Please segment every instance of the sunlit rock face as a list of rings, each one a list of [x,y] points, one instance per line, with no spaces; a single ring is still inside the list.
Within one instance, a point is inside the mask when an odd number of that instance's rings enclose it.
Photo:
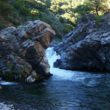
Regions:
[[[29,21],[24,25],[17,27],[18,28],[13,27],[9,27],[4,29],[0,31],[0,70],[2,74],[2,76],[6,79],[11,79],[9,80],[18,79],[23,79],[28,77],[28,80],[25,81],[30,82],[31,82],[32,76],[33,71],[33,69],[35,74],[36,72],[36,78],[34,75],[34,78],[36,79],[32,80],[33,83],[36,80],[37,76],[46,76],[49,74],[49,69],[50,67],[48,63],[48,60],[45,61],[44,59],[46,59],[45,51],[48,47],[53,39],[55,35],[55,31],[50,27],[50,25],[44,22],[39,20],[34,20],[36,21]],[[38,67],[39,65],[43,65],[43,67],[41,71],[43,72],[42,75],[41,75],[40,70]],[[29,81],[29,75],[31,79]]]
[[[78,28],[74,30],[68,34],[63,38],[63,41],[58,44],[55,48],[56,52],[61,55],[61,59],[57,61],[56,60],[55,66],[60,68],[67,69],[76,70],[93,71],[109,71],[110,73],[110,14],[107,15],[102,18],[100,23],[98,22],[94,19],[94,15],[90,14],[89,14],[83,18],[79,21]]]

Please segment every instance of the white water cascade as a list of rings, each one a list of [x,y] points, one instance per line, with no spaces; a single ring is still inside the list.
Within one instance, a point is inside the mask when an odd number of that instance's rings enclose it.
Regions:
[[[102,76],[102,74],[94,74],[89,72],[88,74],[88,72],[76,71],[67,70],[56,68],[53,66],[53,63],[58,59],[60,59],[60,56],[55,52],[53,47],[51,47],[47,49],[46,52],[47,57],[50,65],[50,73],[54,74],[53,75],[53,80],[69,80],[73,81],[77,82],[76,81],[81,83],[85,85],[86,82],[86,86],[96,86],[98,83],[97,79],[100,79]]]

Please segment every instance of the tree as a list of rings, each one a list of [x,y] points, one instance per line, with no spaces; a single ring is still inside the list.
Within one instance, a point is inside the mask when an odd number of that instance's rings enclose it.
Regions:
[[[88,2],[97,16],[98,15],[100,14],[98,12],[100,11],[104,13],[107,11],[109,6],[108,5],[108,0],[87,0],[85,1],[86,5]]]
[[[74,9],[74,13],[76,13],[80,14],[81,17],[84,16],[92,11],[94,9],[89,5],[91,4],[87,3],[83,5],[79,5]]]

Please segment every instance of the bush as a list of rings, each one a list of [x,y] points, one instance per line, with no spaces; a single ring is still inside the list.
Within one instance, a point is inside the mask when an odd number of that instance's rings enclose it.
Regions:
[[[5,28],[5,27],[1,21],[0,22],[0,30],[4,28]]]
[[[15,19],[11,16],[8,16],[4,19],[9,22],[13,22],[14,20]]]
[[[60,17],[59,20],[61,23],[64,23],[65,21],[63,17]]]
[[[55,37],[54,36],[54,40],[57,41],[61,42],[63,40]]]
[[[56,31],[59,31],[58,28],[53,25],[50,26]]]
[[[19,13],[17,11],[13,11],[12,13],[15,18],[18,18],[19,17]]]
[[[76,24],[76,18],[74,17],[70,18],[66,21],[69,23],[70,23],[70,24],[75,26]]]
[[[38,10],[31,10],[31,17],[35,17],[42,18],[43,17],[42,13]]]
[[[51,25],[52,23],[52,21],[48,18],[41,18],[41,20]]]
[[[62,8],[61,9],[59,5],[52,5],[50,8],[51,11],[55,13],[64,14],[65,12]]]
[[[19,10],[19,14],[23,16],[29,16],[30,15],[30,11],[29,8],[21,7]]]
[[[62,26],[71,30],[75,29],[74,28],[71,24],[65,24]]]
[[[103,15],[99,15],[101,16],[94,16],[94,17],[97,22],[101,22],[101,19]]]
[[[63,36],[62,36],[60,32],[56,32],[56,37],[60,39],[62,39]]]
[[[67,33],[71,32],[71,30],[67,28],[63,28],[63,33],[65,34],[69,34]]]

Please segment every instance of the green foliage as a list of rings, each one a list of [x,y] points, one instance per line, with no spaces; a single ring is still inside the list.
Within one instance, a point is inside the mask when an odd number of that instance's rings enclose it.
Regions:
[[[81,15],[81,17],[86,15],[87,14],[91,12],[92,8],[91,6],[90,8],[90,4],[85,4],[77,6],[74,10],[74,13],[77,13]]]
[[[67,28],[64,27],[63,30],[64,34],[69,34],[67,33],[71,32],[71,30]]]
[[[42,13],[38,10],[31,10],[31,17],[34,18],[32,17],[42,18],[43,17]]]
[[[60,32],[56,32],[56,37],[60,39],[62,39],[63,36],[62,36]]]
[[[64,5],[68,5],[69,4],[65,1],[59,1],[58,4],[60,6]]]
[[[58,28],[53,25],[50,26],[57,32],[58,30]]]
[[[76,22],[76,18],[74,17],[73,17],[69,19],[68,18],[67,22],[72,25],[75,26]]]
[[[61,16],[66,19],[70,19],[72,17],[70,13],[66,13]]]
[[[3,15],[6,19],[6,21],[13,23],[15,27],[21,24],[21,23],[23,24],[27,21],[32,20],[39,19],[51,25],[51,27],[55,30],[57,39],[58,38],[61,39],[64,34],[66,34],[71,31],[78,26],[77,25],[77,24],[80,18],[84,16],[89,13],[92,13],[96,15],[98,14],[107,12],[108,10],[107,4],[106,4],[108,0],[0,0],[0,16]],[[100,21],[100,17],[95,16],[95,18],[99,23]],[[1,30],[4,26],[4,23],[3,22],[1,26],[0,24],[0,28]],[[10,3],[8,2],[13,1]],[[5,12],[4,16],[3,14]],[[5,10],[6,8],[6,12]],[[29,39],[31,39],[30,37]],[[10,10],[7,10],[8,9]]]
[[[50,8],[51,11],[55,13],[63,14],[65,12],[62,8],[61,9],[59,5],[52,5]]]
[[[51,25],[52,23],[52,21],[48,18],[41,18],[41,20]]]
[[[19,13],[16,11],[12,11],[12,16],[15,18],[19,18]]]
[[[99,15],[101,16],[94,16],[95,20],[99,22],[101,22],[101,19],[103,15]]]
[[[74,28],[71,24],[64,24],[63,27],[67,28],[72,31]]]
[[[0,21],[0,30],[4,28],[5,28],[4,24]]]
[[[11,4],[10,0],[0,0],[0,16],[4,17],[8,15],[9,15],[9,13],[13,10],[13,6]]]
[[[61,23],[64,23],[65,21],[63,17],[60,17],[59,20]]]
[[[25,16],[31,15],[30,14],[30,10],[24,7],[21,7],[19,10],[19,14]]]
[[[54,38],[55,41],[57,41],[61,42],[62,40],[58,38]]]
[[[45,3],[41,1],[33,0],[26,0],[24,1],[32,7],[36,9],[39,9],[41,11],[45,11],[43,12],[47,11],[47,7]]]
[[[15,19],[11,16],[7,16],[6,19],[6,21],[10,22],[14,24],[16,26],[20,25],[21,23]]]
[[[109,0],[86,0],[85,3],[88,4],[90,4],[88,5],[92,8],[91,12],[92,10],[94,14],[99,15],[99,12],[101,12],[101,14],[102,14],[108,11],[109,7],[109,2],[108,4]]]

